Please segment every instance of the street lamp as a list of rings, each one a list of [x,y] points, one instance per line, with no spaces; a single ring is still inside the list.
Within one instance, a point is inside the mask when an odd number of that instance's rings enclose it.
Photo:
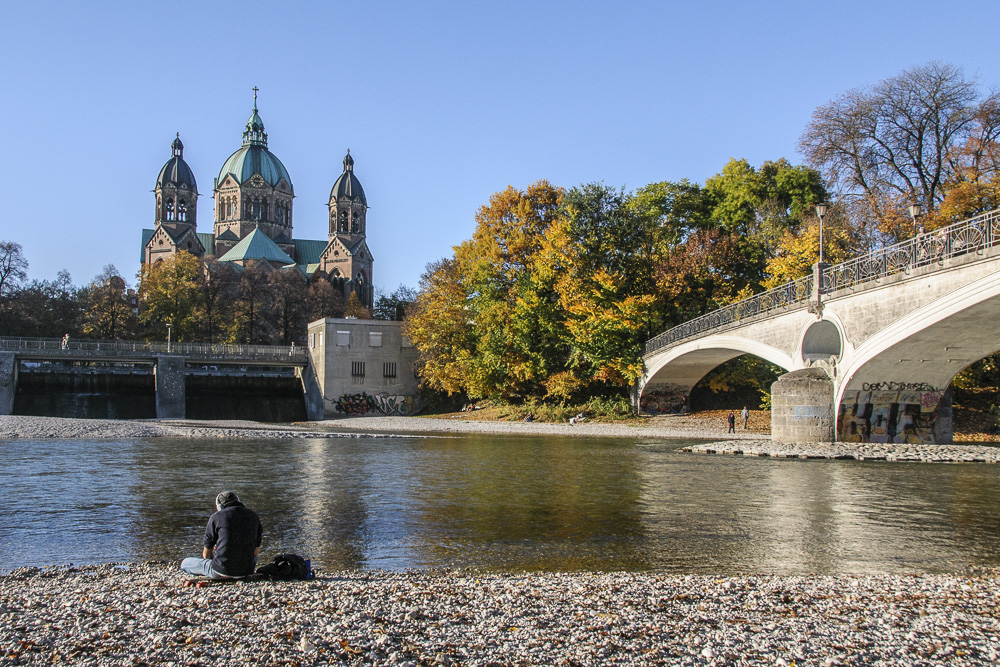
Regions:
[[[915,233],[919,234],[923,233],[922,225],[918,225],[917,220],[922,214],[921,208],[919,204],[914,203],[908,207],[908,211],[914,223]]]
[[[171,333],[172,323],[168,322],[166,323],[167,333],[167,353],[171,353]]]
[[[818,203],[815,208],[816,214],[819,219],[819,263],[823,263],[823,221],[829,207],[827,203]]]

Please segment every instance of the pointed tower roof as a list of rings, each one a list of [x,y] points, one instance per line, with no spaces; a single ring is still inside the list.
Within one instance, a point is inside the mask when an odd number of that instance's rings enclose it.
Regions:
[[[285,180],[290,190],[294,191],[288,172],[282,163],[267,147],[267,135],[257,109],[255,88],[253,109],[244,131],[242,147],[231,155],[224,164],[218,176],[217,183],[222,183],[227,175],[231,174],[238,183],[244,183],[255,174],[259,174],[270,186],[277,187],[281,180]]]
[[[232,261],[263,260],[283,263],[283,265],[294,264],[293,260],[270,238],[257,227],[231,249],[221,257],[219,261]]]

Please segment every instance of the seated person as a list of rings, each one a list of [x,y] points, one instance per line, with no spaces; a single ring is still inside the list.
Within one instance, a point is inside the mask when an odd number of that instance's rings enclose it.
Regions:
[[[184,558],[180,568],[187,573],[217,579],[245,577],[254,573],[262,537],[262,527],[258,515],[243,504],[235,492],[226,490],[216,497],[216,512],[210,517],[205,532],[202,558]]]

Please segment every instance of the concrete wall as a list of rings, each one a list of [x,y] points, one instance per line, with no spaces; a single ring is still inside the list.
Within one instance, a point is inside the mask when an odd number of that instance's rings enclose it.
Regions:
[[[402,335],[400,322],[332,318],[313,322],[309,325],[307,343],[321,390],[324,416],[331,417],[355,414],[410,414],[418,409],[418,383],[414,373],[418,352]]]
[[[164,419],[183,419],[185,415],[185,361],[183,357],[177,356],[157,356],[155,368],[156,400],[156,408],[157,418]]]
[[[12,414],[16,392],[17,374],[18,363],[13,352],[0,352],[0,415],[8,415]]]

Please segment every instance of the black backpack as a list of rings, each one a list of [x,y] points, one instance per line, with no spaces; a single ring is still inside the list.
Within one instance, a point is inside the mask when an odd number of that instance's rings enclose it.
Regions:
[[[255,574],[268,576],[271,580],[303,580],[312,579],[314,574],[306,560],[295,554],[282,554],[275,557],[272,563],[258,567]]]

